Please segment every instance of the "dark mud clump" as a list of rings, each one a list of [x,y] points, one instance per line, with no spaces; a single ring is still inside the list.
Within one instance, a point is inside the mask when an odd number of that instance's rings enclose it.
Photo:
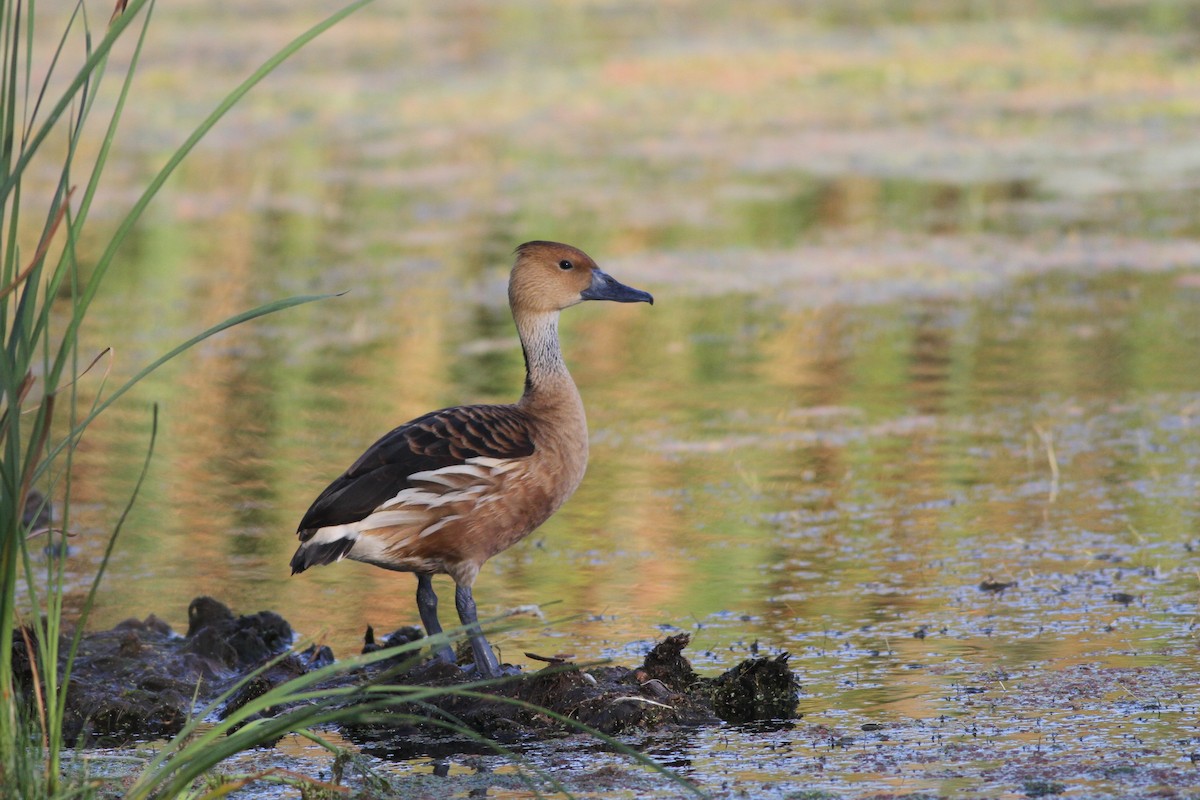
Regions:
[[[656,645],[645,657],[642,669],[648,680],[657,680],[679,691],[685,691],[698,683],[699,679],[682,652],[691,639],[687,634],[677,634],[666,639]]]
[[[744,661],[711,682],[710,691],[714,710],[723,720],[736,723],[777,719],[789,719],[793,716],[797,701],[797,682],[788,664],[789,653],[782,653],[773,659],[761,658]]]
[[[788,666],[786,657],[748,659],[715,680],[698,676],[682,653],[690,638],[684,633],[660,641],[638,667],[582,665],[556,660],[545,668],[488,686],[485,693],[460,694],[454,690],[472,679],[457,667],[434,663],[416,665],[387,679],[395,684],[440,685],[449,691],[414,704],[402,704],[364,724],[342,723],[347,735],[365,745],[378,745],[395,758],[490,749],[477,738],[510,745],[551,735],[577,733],[586,728],[613,735],[636,731],[771,719],[788,720],[796,716],[799,682]],[[441,720],[454,720],[470,730],[472,735],[447,730]]]
[[[201,597],[192,601],[188,610],[189,627],[186,637],[185,651],[197,655],[222,668],[246,670],[289,648],[294,638],[290,625],[279,615],[270,611],[236,617],[225,605],[210,597]]]
[[[342,724],[347,734],[361,741],[385,741],[414,754],[477,748],[480,736],[503,743],[579,731],[579,724],[609,734],[668,727],[794,718],[799,686],[785,655],[747,660],[715,679],[698,676],[683,653],[690,639],[686,634],[669,637],[655,646],[638,667],[582,665],[555,660],[542,669],[483,686],[473,686],[470,673],[455,666],[413,659],[411,652],[364,667],[344,671],[320,685],[326,688],[380,684],[445,688],[416,702],[398,704],[361,722]],[[238,616],[214,598],[201,597],[190,603],[188,634],[180,637],[156,616],[122,622],[111,630],[83,636],[68,686],[65,734],[70,744],[107,745],[178,733],[191,711],[194,699],[202,703],[241,681],[225,710],[227,714],[294,677],[334,661],[327,648],[289,653],[293,635],[287,621],[270,611]],[[19,631],[12,643],[19,684],[32,701],[34,675],[26,636]],[[421,638],[419,629],[403,628],[379,643],[369,631],[364,653],[395,647]],[[446,733],[446,719],[452,719],[473,734]],[[270,660],[272,665],[252,678],[246,676]],[[65,635],[59,650],[65,655],[69,642]]]
[[[141,739],[174,735],[183,727],[196,696],[201,700],[213,696],[251,670],[290,648],[293,637],[289,624],[273,611],[238,617],[216,600],[202,596],[189,605],[189,634],[181,637],[153,613],[144,620],[128,619],[110,630],[83,635],[72,669],[65,703],[64,734],[67,744],[110,745]],[[35,643],[32,631],[22,629],[13,638],[14,669],[19,687],[32,700],[35,671],[29,659]],[[63,673],[71,635],[65,632],[59,643],[59,674]],[[303,660],[300,654],[287,656],[280,664]],[[300,666],[291,672],[298,674],[306,667]]]

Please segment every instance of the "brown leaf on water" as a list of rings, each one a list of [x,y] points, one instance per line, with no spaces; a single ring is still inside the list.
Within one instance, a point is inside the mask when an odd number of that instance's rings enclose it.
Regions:
[[[85,375],[93,369],[106,355],[112,354],[112,347],[106,347],[99,351],[82,371],[68,382],[59,387],[59,392],[63,389],[68,388],[77,382]],[[112,368],[112,364],[110,360],[108,367],[106,367],[103,378],[106,379]]]
[[[31,261],[14,279],[9,285],[0,290],[0,299],[2,299],[18,287],[41,261],[45,255],[54,236],[58,229],[67,210],[70,198],[74,190],[73,186],[67,192],[61,203],[49,228],[44,235]]]
[[[544,656],[529,652],[525,652],[526,656],[531,659],[550,664],[561,664],[568,663],[575,658],[574,654],[559,654],[552,656]]]

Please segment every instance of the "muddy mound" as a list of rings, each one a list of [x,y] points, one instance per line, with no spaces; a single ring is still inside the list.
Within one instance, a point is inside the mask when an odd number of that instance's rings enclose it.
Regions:
[[[482,687],[472,686],[471,674],[451,665],[415,660],[410,654],[341,673],[321,684],[326,687],[386,684],[443,688],[447,691],[373,715],[369,723],[342,726],[359,740],[405,740],[414,752],[430,752],[441,742],[463,738],[447,733],[443,721],[451,718],[477,736],[511,744],[525,737],[578,731],[573,722],[607,733],[766,719],[792,719],[799,686],[786,657],[748,659],[717,678],[698,677],[683,654],[689,636],[677,634],[658,643],[639,666],[579,665],[554,659],[542,669]],[[203,596],[190,603],[188,634],[180,636],[154,615],[82,637],[68,687],[65,732],[69,744],[106,745],[172,735],[180,730],[197,699],[201,704],[240,682],[240,687],[223,712],[227,714],[290,679],[334,661],[328,648],[289,652],[293,633],[285,619],[270,611],[238,616],[217,600]],[[31,664],[32,632],[18,630],[12,643],[19,687],[33,701],[36,671]],[[368,629],[364,653],[393,648],[422,637],[419,629],[402,628],[380,643]],[[67,653],[70,639],[64,635],[59,653]],[[271,668],[247,677],[268,661]]]
[[[443,688],[443,692],[372,713],[369,723],[343,722],[340,726],[350,738],[368,746],[376,745],[394,758],[490,750],[492,742],[512,746],[554,735],[577,733],[586,728],[609,735],[729,722],[793,719],[796,715],[799,683],[789,667],[787,653],[771,658],[748,659],[715,679],[699,677],[683,654],[690,637],[682,633],[662,640],[648,654],[640,667],[572,663],[554,658],[541,670],[515,675],[483,687],[474,685],[470,672],[436,661],[416,663],[408,656],[342,675],[321,685],[330,688],[368,683]],[[370,635],[364,653],[411,642],[415,629],[403,628],[378,645]],[[236,699],[226,711],[239,706]]]
[[[181,637],[153,613],[143,620],[128,619],[107,630],[82,636],[72,669],[65,706],[64,735],[68,744],[111,745],[136,740],[174,735],[183,727],[195,697],[201,701],[213,696],[271,658],[286,652],[294,638],[291,628],[283,618],[271,611],[236,617],[225,605],[205,596],[189,604],[189,633]],[[28,629],[15,632],[13,644],[14,673],[21,690],[34,702],[32,689],[35,673],[30,657],[35,638]],[[59,641],[59,674],[64,673],[71,635],[65,632]],[[289,654],[281,664],[302,663],[302,654]],[[296,675],[310,667],[296,666],[291,671]]]

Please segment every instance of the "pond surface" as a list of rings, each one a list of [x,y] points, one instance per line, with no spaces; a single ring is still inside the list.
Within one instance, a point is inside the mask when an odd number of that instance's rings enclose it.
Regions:
[[[417,622],[412,578],[348,562],[288,577],[296,524],[314,496],[382,432],[433,407],[516,399],[523,368],[503,293],[512,247],[529,238],[563,239],[585,248],[615,277],[655,293],[654,308],[590,304],[563,314],[565,355],[587,404],[593,446],[587,479],[567,507],[523,543],[489,561],[475,586],[482,615],[539,607],[529,626],[494,638],[505,660],[533,667],[525,652],[633,662],[666,632],[689,631],[696,668],[715,674],[753,653],[789,652],[803,685],[800,720],[786,729],[723,727],[637,743],[715,796],[1127,796],[1200,791],[1200,655],[1196,630],[1200,582],[1200,242],[1195,241],[1200,179],[1200,74],[1194,41],[1175,30],[1197,4],[1022,4],[1019,11],[854,3],[855,13],[771,3],[652,8],[637,3],[377,4],[332,31],[263,86],[194,155],[136,235],[91,315],[84,349],[113,348],[110,383],[206,326],[256,304],[291,294],[344,293],[225,333],[154,375],[95,426],[74,463],[69,571],[79,601],[139,473],[156,402],[161,421],[151,471],[110,563],[94,625],[155,612],[182,630],[190,598],[210,593],[244,614],[269,607],[341,656],[357,652],[366,624],[380,630]],[[180,3],[157,10],[143,75],[91,245],[193,123],[255,63],[317,16],[309,5]],[[528,756],[584,796],[676,796],[680,789],[584,742],[536,747]],[[452,759],[448,783],[412,784],[414,792],[529,796],[499,758]],[[275,758],[311,773],[322,760],[286,741]],[[402,777],[431,771],[429,760],[389,762],[382,747],[379,770]]]

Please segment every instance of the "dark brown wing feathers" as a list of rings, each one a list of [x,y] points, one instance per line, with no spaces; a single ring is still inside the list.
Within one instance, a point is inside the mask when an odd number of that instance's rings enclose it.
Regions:
[[[329,485],[312,504],[299,526],[300,541],[307,541],[316,529],[361,520],[410,484],[409,475],[463,463],[470,458],[483,457],[509,459],[531,456],[534,451],[528,418],[514,406],[483,405],[450,408],[424,415],[391,431],[377,441],[343,474]]]

